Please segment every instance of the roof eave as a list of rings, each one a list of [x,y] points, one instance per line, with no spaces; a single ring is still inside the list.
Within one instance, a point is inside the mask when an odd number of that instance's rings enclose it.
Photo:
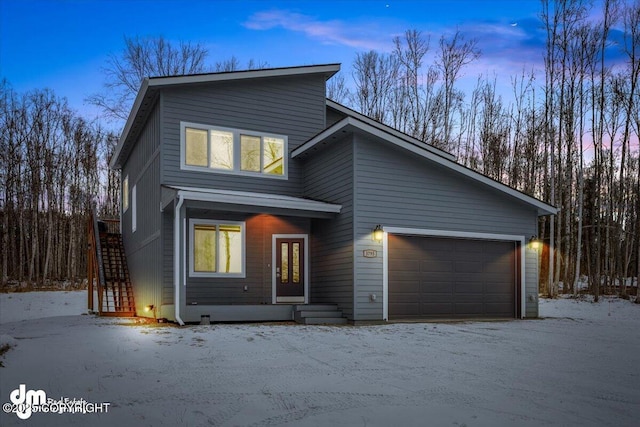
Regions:
[[[342,208],[342,205],[313,200],[273,194],[248,192],[224,190],[213,190],[187,187],[173,186],[166,187],[175,190],[177,195],[181,195],[186,200],[222,203],[283,209],[332,214],[339,214]]]
[[[438,148],[412,136],[375,120],[369,117],[347,107],[337,102],[327,98],[326,101],[326,105],[348,116],[364,122],[370,125],[380,129],[397,137],[403,139],[420,146],[436,155],[438,155],[449,159],[455,161],[456,159],[454,155],[448,152]]]
[[[124,128],[122,132],[115,150],[109,165],[111,169],[117,169],[121,168],[120,157],[122,153],[122,149],[126,140],[128,137],[134,122],[145,97],[146,97],[149,85],[149,78],[144,78],[133,105]]]
[[[555,207],[523,193],[502,183],[470,169],[456,162],[441,156],[396,136],[385,132],[378,128],[363,122],[353,117],[346,117],[292,151],[291,157],[295,158],[309,152],[313,147],[347,127],[352,127],[377,137],[388,141],[394,144],[461,174],[521,201],[535,208],[537,211],[538,216],[555,215],[559,211]]]
[[[251,79],[271,77],[281,77],[294,75],[317,74],[325,74],[327,79],[337,73],[340,69],[340,63],[333,64],[313,65],[309,66],[295,67],[275,68],[251,70],[247,70],[231,72],[200,74],[179,76],[156,77],[149,79],[149,86],[167,86],[217,82],[233,80]]]

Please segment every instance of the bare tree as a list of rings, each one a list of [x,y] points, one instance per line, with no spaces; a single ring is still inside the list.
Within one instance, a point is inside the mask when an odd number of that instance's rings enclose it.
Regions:
[[[445,144],[449,145],[452,131],[452,111],[455,99],[454,87],[457,80],[460,76],[462,68],[480,57],[480,53],[476,39],[466,40],[460,31],[457,29],[451,38],[441,37],[439,43],[439,50],[436,63],[444,82],[443,92],[444,132],[443,138]]]
[[[350,92],[348,88],[343,74],[339,73],[332,77],[327,83],[327,87],[326,89],[328,98],[339,103],[347,102],[350,96]]]
[[[421,32],[417,30],[407,30],[402,40],[399,36],[394,38],[395,49],[393,53],[398,60],[399,72],[399,81],[395,98],[395,104],[392,108],[393,126],[407,133],[418,138],[424,135],[425,117],[425,96],[430,92],[428,88],[424,91],[420,88],[431,83],[428,79],[421,83],[421,73],[424,58],[429,49],[429,38],[424,38]]]
[[[621,158],[619,176],[619,186],[620,204],[625,203],[623,196],[625,192],[625,166],[626,160],[630,155],[630,140],[633,124],[633,115],[635,110],[637,116],[638,105],[640,101],[637,87],[640,76],[640,59],[639,55],[640,45],[640,1],[637,0],[633,3],[627,4],[622,13],[622,18],[624,26],[624,39],[623,50],[628,57],[628,71],[621,76],[621,81],[627,83],[626,93],[621,96],[624,107],[624,127],[622,138]],[[625,262],[624,272],[620,286],[620,294],[623,298],[627,298],[626,281],[627,264]],[[625,254],[630,254],[629,238],[625,236],[626,247]],[[625,206],[619,206],[618,210],[623,210]],[[640,232],[640,229],[636,229],[636,233]],[[623,240],[619,240],[621,246]],[[622,246],[619,251],[622,253]]]
[[[257,61],[251,58],[247,63],[246,67],[242,67],[240,60],[233,54],[231,57],[225,60],[220,61],[216,62],[214,69],[215,72],[232,72],[242,70],[246,70],[263,69],[268,67],[269,65],[267,62]]]
[[[125,47],[120,55],[110,55],[104,70],[105,76],[104,91],[90,96],[88,102],[101,108],[106,118],[121,120],[126,120],[135,96],[142,82],[144,77],[181,75],[205,72],[205,61],[209,52],[204,46],[198,43],[180,42],[176,45],[162,37],[154,38],[133,38],[124,36]]]
[[[356,54],[356,58],[353,65],[353,76],[355,84],[355,90],[351,95],[351,100],[358,110],[380,122],[385,122],[388,117],[388,110],[389,102],[393,93],[393,88],[397,85],[398,69],[398,61],[394,55],[381,54],[374,51]]]

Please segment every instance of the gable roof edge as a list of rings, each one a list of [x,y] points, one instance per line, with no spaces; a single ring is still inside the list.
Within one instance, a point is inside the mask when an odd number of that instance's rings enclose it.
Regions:
[[[449,158],[451,160],[455,161],[456,159],[454,155],[444,150],[438,148],[410,135],[400,131],[390,126],[386,125],[337,102],[327,98],[326,105],[331,108],[335,109],[348,116],[353,117],[396,136],[397,137],[405,139],[416,145],[423,146],[425,149],[443,157]]]
[[[333,63],[331,64],[312,65],[291,67],[269,68],[250,70],[208,73],[186,75],[170,76],[161,76],[149,78],[149,86],[166,86],[188,84],[207,83],[234,80],[239,80],[272,77],[281,77],[293,75],[318,74],[326,74],[328,79],[340,70],[340,63]]]
[[[353,117],[347,117],[326,129],[291,152],[292,159],[303,154],[328,137],[340,131],[346,127],[351,126],[364,132],[385,140],[395,145],[405,149],[474,180],[519,200],[536,208],[539,216],[550,215],[554,215],[558,212],[557,208],[489,177],[473,170],[454,161],[434,153],[420,146],[418,146],[405,140]]]
[[[146,97],[149,85],[149,78],[144,78],[144,79],[138,92],[124,128],[121,134],[109,165],[110,169],[117,169],[119,164],[119,160],[124,143],[130,132],[141,105],[145,97]]]

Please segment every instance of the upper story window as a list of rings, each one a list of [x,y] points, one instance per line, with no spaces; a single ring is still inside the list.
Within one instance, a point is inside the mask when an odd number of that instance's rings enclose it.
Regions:
[[[287,166],[288,140],[286,136],[195,124],[181,122],[181,169],[216,172],[283,178],[287,178]]]

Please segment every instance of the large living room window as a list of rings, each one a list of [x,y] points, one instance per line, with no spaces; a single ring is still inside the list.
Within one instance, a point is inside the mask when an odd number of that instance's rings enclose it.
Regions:
[[[286,136],[234,129],[181,122],[181,168],[191,170],[233,173],[247,175],[255,175],[279,178],[286,178],[287,172],[287,160],[286,156],[288,140]]]
[[[191,219],[189,223],[190,257],[190,277],[245,277],[245,222],[235,222],[198,219]]]

